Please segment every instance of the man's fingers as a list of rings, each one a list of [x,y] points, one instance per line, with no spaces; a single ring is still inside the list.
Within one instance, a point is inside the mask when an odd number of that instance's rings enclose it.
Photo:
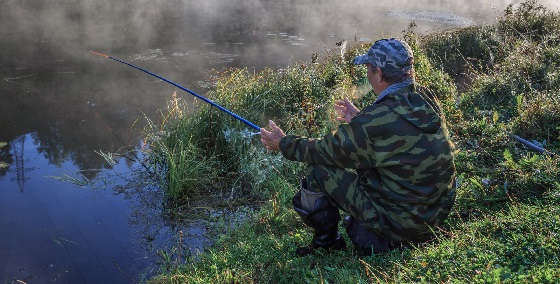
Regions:
[[[269,126],[272,128],[278,128],[278,127],[275,123],[274,121],[270,120],[269,121]]]
[[[335,109],[339,110],[343,110],[347,108],[346,107],[345,105],[334,105]]]
[[[345,106],[339,106],[335,105],[335,111],[340,115],[344,115],[347,110],[347,107]]]
[[[263,137],[261,138],[261,142],[267,149],[271,146],[268,144],[272,143],[269,141],[271,140],[266,137]]]

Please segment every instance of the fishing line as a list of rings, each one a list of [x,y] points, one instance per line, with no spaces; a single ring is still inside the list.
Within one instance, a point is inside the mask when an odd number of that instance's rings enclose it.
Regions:
[[[144,72],[150,75],[170,84],[196,97],[226,113],[244,123],[250,127],[260,132],[260,127],[251,122],[244,118],[225,108],[209,99],[196,93],[195,92],[180,85],[179,84],[151,72],[147,70],[127,62],[118,58],[94,51],[90,51],[92,54],[110,59],[115,61],[129,66],[136,69]],[[255,133],[252,135],[256,135],[260,133]]]

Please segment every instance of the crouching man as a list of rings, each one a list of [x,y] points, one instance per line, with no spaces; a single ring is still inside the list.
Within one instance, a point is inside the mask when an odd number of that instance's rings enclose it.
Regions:
[[[432,235],[433,227],[440,225],[449,213],[455,199],[455,169],[452,152],[452,147],[441,109],[436,98],[414,81],[413,58],[412,50],[405,42],[395,39],[384,39],[376,42],[366,54],[356,57],[353,63],[367,65],[367,78],[378,96],[375,102],[360,111],[348,100],[337,101],[335,105],[339,120],[344,121],[335,133],[316,139],[287,135],[271,120],[267,129],[261,129],[261,141],[268,150],[281,151],[286,159],[308,163],[310,173],[302,180],[300,191],[294,196],[293,205],[306,224],[314,229],[314,236],[311,244],[297,249],[297,255],[303,256],[318,248],[331,249],[345,249],[345,243],[338,232],[338,223],[341,219],[339,209],[350,215],[344,219],[344,225],[359,255],[384,252],[403,244],[428,240]]]

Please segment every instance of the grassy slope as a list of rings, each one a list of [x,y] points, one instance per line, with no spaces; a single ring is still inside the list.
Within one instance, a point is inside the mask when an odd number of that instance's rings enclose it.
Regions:
[[[152,134],[153,162],[160,169],[170,169],[163,180],[174,180],[169,192],[170,199],[179,204],[201,191],[224,186],[242,194],[251,200],[265,200],[264,205],[250,221],[223,237],[197,260],[173,268],[152,280],[156,283],[209,282],[412,282],[536,282],[558,282],[560,274],[560,157],[533,154],[509,137],[511,133],[542,142],[550,150],[560,152],[560,16],[538,7],[535,3],[527,2],[516,10],[508,10],[496,25],[470,28],[420,37],[408,33],[407,38],[415,50],[417,79],[436,93],[445,109],[452,138],[457,147],[458,197],[450,217],[442,228],[434,228],[438,238],[422,247],[396,250],[388,254],[358,259],[350,250],[337,253],[296,258],[293,254],[296,246],[310,242],[312,232],[303,226],[291,208],[291,198],[295,192],[302,165],[284,160],[278,155],[265,153],[256,138],[244,139],[230,129],[243,129],[242,125],[211,109],[203,108],[193,116],[185,117],[180,114],[181,107],[175,106],[162,135]],[[328,53],[320,64],[302,65],[278,71],[267,70],[253,75],[244,70],[231,70],[221,75],[211,97],[252,120],[262,123],[272,117],[291,133],[319,136],[333,129],[332,102],[345,94],[353,94],[360,105],[369,102],[375,97],[360,87],[364,83],[365,69],[350,66],[351,57],[366,50],[367,45],[351,49],[344,60]],[[198,162],[198,167],[185,173],[186,163]],[[196,179],[207,174],[208,179]]]

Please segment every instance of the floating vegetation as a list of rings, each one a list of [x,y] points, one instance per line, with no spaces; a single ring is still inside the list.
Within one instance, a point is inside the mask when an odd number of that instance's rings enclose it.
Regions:
[[[191,53],[188,51],[183,52],[177,51],[179,52],[173,52],[171,55],[175,57],[180,57],[189,56]]]
[[[20,80],[30,78],[35,76],[38,74],[28,74],[30,75],[25,75],[14,77],[7,77],[3,79],[7,82]]]
[[[56,237],[52,238],[52,240],[54,243],[63,248],[68,248],[66,247],[78,245],[78,243],[74,241],[61,237]]]
[[[99,150],[94,152],[96,153],[102,157],[111,168],[117,164],[116,158],[121,155],[119,155],[119,154],[107,152],[108,153],[101,151],[103,150]]]
[[[204,55],[210,62],[210,64],[216,65],[221,64],[225,64],[232,63],[238,56],[239,55],[228,53],[210,52]]]
[[[66,182],[82,187],[90,185],[92,181],[82,174],[81,173],[76,177],[72,176],[68,174],[64,174],[63,176],[46,176],[49,178],[63,182]]]
[[[148,61],[156,59],[162,59],[164,54],[162,50],[160,49],[149,49],[144,52],[134,55],[132,55],[130,60],[133,61]]]

